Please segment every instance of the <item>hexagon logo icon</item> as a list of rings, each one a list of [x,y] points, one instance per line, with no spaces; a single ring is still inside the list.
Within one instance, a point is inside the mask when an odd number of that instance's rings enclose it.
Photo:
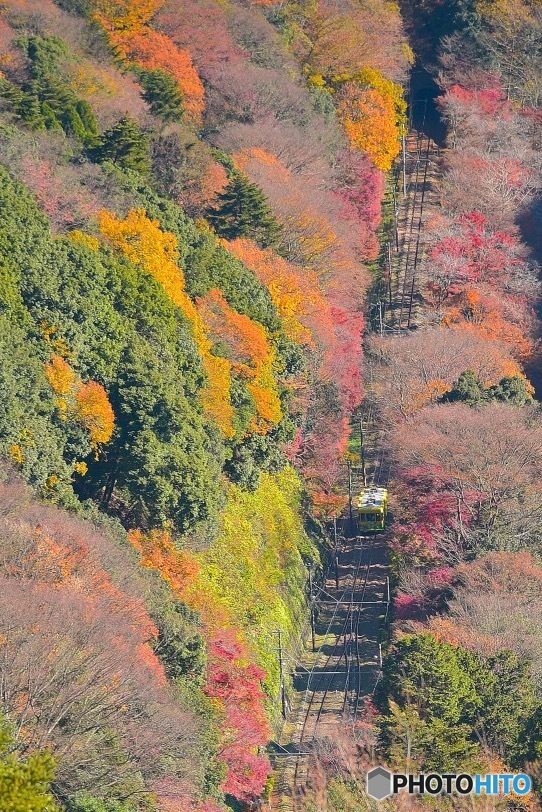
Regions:
[[[368,771],[366,779],[367,793],[369,796],[379,801],[384,799],[390,795],[392,790],[392,774],[386,769],[382,767],[377,767]]]

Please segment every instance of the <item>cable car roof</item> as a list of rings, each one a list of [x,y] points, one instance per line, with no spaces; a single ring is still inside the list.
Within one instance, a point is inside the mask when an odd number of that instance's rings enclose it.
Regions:
[[[384,506],[387,501],[387,488],[371,487],[361,491],[358,502],[358,508],[379,508]]]

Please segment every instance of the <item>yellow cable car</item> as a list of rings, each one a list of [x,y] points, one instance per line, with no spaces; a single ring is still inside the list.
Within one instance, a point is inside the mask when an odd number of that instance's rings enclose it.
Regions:
[[[384,530],[387,511],[387,504],[388,494],[387,489],[373,486],[365,489],[361,491],[358,501],[358,521],[359,529],[364,532],[371,531],[379,531]]]

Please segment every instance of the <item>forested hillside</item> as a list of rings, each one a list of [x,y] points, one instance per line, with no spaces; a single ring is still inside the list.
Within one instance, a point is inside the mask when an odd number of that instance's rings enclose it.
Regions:
[[[542,12],[539,0],[404,0],[402,7],[383,0],[6,0],[0,8],[0,809],[6,812],[209,812],[249,809],[273,794],[273,777],[265,749],[278,728],[281,711],[281,664],[290,666],[309,618],[307,579],[328,564],[328,523],[346,507],[346,462],[352,460],[351,418],[361,407],[373,413],[391,474],[389,541],[394,597],[377,687],[350,725],[322,743],[312,783],[298,803],[306,812],[372,809],[363,785],[365,768],[379,761],[410,771],[527,770],[536,782],[530,798],[495,798],[495,807],[520,812],[537,808],[541,770],[542,428],[539,361],[542,157]],[[384,241],[393,239],[392,175],[410,124],[447,130],[437,166],[438,199],[426,224],[413,323],[371,330],[376,293],[391,279]],[[417,798],[410,806],[462,810],[467,800]],[[430,86],[420,118],[415,86],[420,76]]]
[[[276,632],[282,628],[287,648],[299,634],[305,617],[307,564],[318,566],[325,543],[321,521],[345,505],[340,482],[352,411],[362,398],[361,356],[364,297],[376,256],[386,173],[399,151],[406,106],[402,90],[412,58],[396,5],[380,0],[361,2],[222,3],[203,0],[8,0],[0,7],[0,410],[2,586],[0,590],[0,804],[5,812],[176,812],[238,808],[264,793],[271,767],[263,751],[280,710]]]
[[[540,91],[542,18],[540,4],[520,1],[502,3],[407,3],[402,11],[421,60],[439,85],[437,108],[447,127],[447,138],[440,171],[439,208],[427,226],[420,328],[409,335],[372,340],[372,362],[378,385],[373,393],[389,423],[389,448],[396,467],[394,521],[391,531],[392,560],[397,583],[394,635],[375,700],[380,715],[375,727],[387,759],[403,768],[430,771],[523,770],[531,774],[540,795],[540,600],[542,420],[534,386],[539,382],[539,324],[540,194],[542,185]],[[538,808],[535,798],[496,801],[504,808]]]

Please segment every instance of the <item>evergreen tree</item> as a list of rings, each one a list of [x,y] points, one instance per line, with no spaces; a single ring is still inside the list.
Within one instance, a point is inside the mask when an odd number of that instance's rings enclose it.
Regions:
[[[384,668],[384,681],[387,687],[387,695],[402,705],[413,699],[422,718],[438,718],[447,721],[451,724],[471,718],[474,710],[480,703],[472,681],[462,668],[457,657],[457,650],[449,643],[437,640],[431,633],[418,635],[407,635],[398,641]]]
[[[532,394],[528,383],[524,377],[520,376],[505,377],[496,385],[486,388],[472,370],[467,370],[461,374],[451,390],[442,397],[441,401],[446,403],[459,401],[471,406],[475,406],[492,401],[506,402],[520,407],[533,400]]]
[[[78,140],[83,141],[86,139],[86,130],[84,125],[74,104],[69,104],[65,109],[65,111],[62,117],[62,122],[63,128],[67,134],[75,136]]]
[[[490,387],[488,391],[490,397],[493,399],[519,406],[532,402],[533,398],[526,379],[520,376],[514,376],[512,377],[506,377],[501,380],[498,385]]]
[[[402,765],[410,759],[419,769],[444,771],[473,766],[478,750],[475,742],[481,742],[487,750],[497,754],[507,763],[520,765],[537,750],[533,744],[538,726],[540,707],[528,662],[511,651],[504,650],[486,658],[462,647],[438,640],[431,634],[405,635],[397,644],[384,663],[384,676],[377,699],[384,712],[381,724],[381,739],[389,757]]]
[[[26,41],[20,40],[21,44],[26,46],[27,55],[31,63],[30,68],[30,72],[33,79],[39,80],[48,77],[57,75],[58,65],[58,61],[69,56],[69,50],[66,43],[59,37],[54,35],[34,35],[29,37]]]
[[[5,78],[0,77],[0,98],[5,100],[13,109],[17,110],[23,99],[24,95],[23,91],[11,82]]]
[[[183,113],[183,99],[176,81],[173,76],[160,69],[153,70],[140,70],[139,75],[140,81],[144,89],[143,97],[148,104],[152,113],[166,121],[180,121]]]
[[[48,130],[52,130],[63,131],[63,128],[55,113],[55,112],[47,102],[43,102],[41,105],[41,109],[45,124],[45,125]]]
[[[49,789],[50,783],[54,776],[54,760],[48,752],[38,752],[30,754],[23,759],[18,756],[15,747],[13,737],[3,714],[0,717],[0,798],[2,802],[2,812],[21,812],[26,809],[35,812],[60,812]]]
[[[85,130],[85,135],[87,139],[95,139],[98,135],[98,125],[90,104],[84,100],[78,100],[75,105],[76,110]]]
[[[276,244],[280,233],[280,228],[268,203],[264,194],[259,187],[254,184],[241,172],[234,171],[231,176],[228,185],[218,197],[216,205],[207,212],[207,218],[218,234],[228,239],[234,239],[238,237],[250,237],[265,247]]]
[[[45,128],[45,120],[41,109],[40,102],[37,96],[31,93],[24,93],[23,97],[17,109],[17,113],[25,124],[32,129],[38,130]]]
[[[65,812],[137,812],[137,808],[130,801],[108,800],[92,796],[85,792],[78,792],[74,798],[69,799]]]
[[[482,382],[478,379],[474,372],[470,370],[467,370],[461,374],[451,390],[444,395],[442,399],[443,402],[455,402],[460,401],[472,406],[477,405],[488,400],[487,392],[483,386]]]
[[[99,163],[109,159],[124,169],[131,169],[146,174],[149,170],[148,143],[147,138],[135,121],[128,116],[125,116],[103,134],[101,144],[91,150],[91,157]]]
[[[208,518],[217,508],[217,481],[221,460],[211,456],[207,447],[208,437],[204,431],[200,414],[190,404],[183,391],[183,381],[178,369],[159,357],[145,340],[134,334],[119,364],[118,378],[112,389],[111,398],[117,421],[115,434],[104,450],[103,457],[97,467],[106,475],[104,501],[108,502],[117,487],[129,504],[131,523],[139,526],[156,527],[173,524],[177,530],[185,531],[196,522]]]
[[[528,737],[526,731],[534,714],[539,706],[527,659],[518,657],[515,653],[509,650],[504,650],[486,659],[467,650],[459,648],[458,653],[458,661],[473,681],[480,701],[473,724],[478,739],[484,743],[508,763],[521,764],[529,755]]]
[[[159,635],[154,645],[154,651],[159,657],[165,668],[167,676],[171,679],[177,679],[187,674],[194,680],[201,684],[205,677],[205,671],[207,663],[207,654],[204,641],[196,626],[201,622],[197,614],[183,603],[177,600],[173,600],[160,610],[157,622]]]
[[[432,634],[407,635],[399,640],[384,664],[384,674],[380,689],[379,702],[387,709],[381,724],[381,740],[388,754],[401,762],[401,754],[410,770],[413,761],[417,768],[440,769],[466,767],[476,750],[469,738],[473,728],[469,723],[480,703],[473,681],[460,665],[455,647],[446,642],[438,641]]]

